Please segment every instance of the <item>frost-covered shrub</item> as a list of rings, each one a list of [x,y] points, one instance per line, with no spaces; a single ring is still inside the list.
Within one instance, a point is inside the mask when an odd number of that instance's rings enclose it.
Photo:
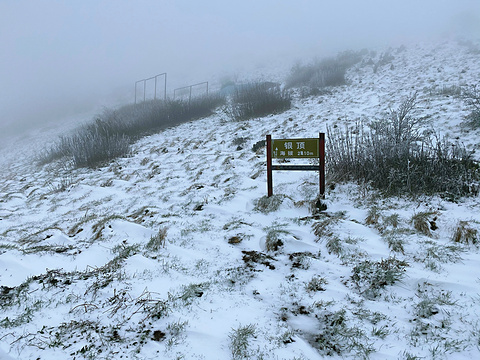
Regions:
[[[341,356],[352,355],[357,359],[365,359],[369,358],[369,354],[374,350],[372,343],[365,332],[359,327],[352,324],[345,309],[335,311],[325,310],[314,316],[318,321],[319,332],[314,334],[312,344],[323,355],[330,356],[343,355]]]
[[[325,291],[326,290],[325,285],[329,283],[328,282],[324,277],[321,277],[316,275],[312,277],[312,278],[306,285],[306,290],[309,292]]]
[[[433,132],[423,130],[424,120],[415,115],[416,94],[405,100],[396,110],[391,110],[387,117],[369,124],[369,130],[362,124],[357,124],[356,129],[327,129],[328,136],[327,147],[327,170],[332,181],[356,181],[360,183],[368,183],[390,195],[419,194],[430,194],[439,193],[451,199],[461,196],[478,194],[480,167],[472,160],[472,155],[460,143],[452,143]]]
[[[61,140],[61,153],[71,158],[75,167],[92,167],[109,160],[126,155],[130,149],[130,141],[127,136],[117,133],[111,130],[109,123],[99,120],[82,128],[75,134],[67,138]]]
[[[283,89],[281,89],[279,85],[267,82],[259,83],[248,84],[237,87],[232,97],[231,115],[234,120],[246,120],[257,117],[262,117],[268,115],[281,113],[291,108],[291,97],[289,92]]]
[[[402,279],[405,274],[405,268],[409,265],[404,261],[392,257],[375,262],[368,260],[362,261],[352,269],[352,274],[351,278],[354,283],[362,294],[369,298],[374,298],[378,296],[381,289],[388,285],[392,285]]]
[[[394,59],[394,56],[388,51],[386,52],[381,54],[378,61],[374,64],[373,71],[375,74],[378,70],[378,69],[386,65],[391,63]]]
[[[463,89],[462,96],[467,106],[471,109],[471,113],[467,117],[467,122],[471,127],[476,128],[480,128],[480,87],[476,85],[472,85]]]
[[[261,141],[257,141],[252,147],[252,151],[254,152],[258,152],[261,148],[263,150],[265,148],[266,144],[266,140],[259,140]]]
[[[269,197],[267,196],[264,196],[255,201],[255,205],[254,209],[263,213],[267,213],[271,212],[276,211],[280,208],[280,206],[283,202],[285,200],[286,196],[282,194],[275,194]]]
[[[131,143],[141,137],[155,132],[165,128],[210,115],[214,109],[225,102],[225,98],[217,93],[206,96],[197,97],[188,101],[154,100],[135,105],[127,105],[115,110],[107,110],[94,121],[77,129],[73,135],[61,137],[40,159],[40,163],[47,163],[63,157],[71,158],[75,167],[93,167],[110,160],[128,154]]]
[[[297,87],[308,87],[312,90],[307,93],[314,96],[317,92],[320,93],[319,89],[331,86],[339,86],[345,84],[345,73],[348,68],[361,61],[363,52],[346,51],[339,54],[335,57],[323,59],[307,65],[302,65],[298,64],[294,66],[286,80],[286,88]],[[305,93],[306,89],[301,90]]]

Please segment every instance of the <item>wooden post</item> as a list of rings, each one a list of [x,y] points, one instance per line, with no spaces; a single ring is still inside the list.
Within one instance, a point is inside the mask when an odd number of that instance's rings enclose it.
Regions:
[[[319,133],[319,181],[320,193],[320,197],[324,199],[325,197],[325,133]]]
[[[273,184],[272,163],[272,152],[271,139],[271,135],[266,135],[266,144],[267,164],[267,192],[269,198],[273,195]]]

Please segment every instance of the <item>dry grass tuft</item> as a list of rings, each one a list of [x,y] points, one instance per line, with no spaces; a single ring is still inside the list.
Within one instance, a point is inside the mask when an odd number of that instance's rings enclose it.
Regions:
[[[430,237],[432,236],[432,231],[437,230],[436,222],[437,216],[437,212],[421,212],[413,215],[411,220],[415,229],[420,233]]]
[[[477,229],[472,228],[467,221],[459,221],[453,235],[452,240],[457,243],[468,244],[474,244],[474,245],[478,243],[478,233]]]

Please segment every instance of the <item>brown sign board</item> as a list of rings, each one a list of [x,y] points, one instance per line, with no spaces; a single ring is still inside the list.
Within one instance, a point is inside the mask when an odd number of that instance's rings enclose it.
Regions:
[[[272,153],[272,158],[319,158],[319,138],[306,138],[302,139],[271,139]]]

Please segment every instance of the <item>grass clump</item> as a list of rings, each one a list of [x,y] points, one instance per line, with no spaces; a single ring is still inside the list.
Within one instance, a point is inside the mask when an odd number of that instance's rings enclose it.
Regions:
[[[380,290],[401,280],[405,274],[405,270],[408,265],[405,261],[399,260],[393,257],[374,262],[367,260],[361,262],[352,269],[352,274],[351,279],[360,291],[360,293],[369,298],[375,298],[380,294]]]
[[[291,97],[288,91],[281,89],[279,85],[266,82],[258,83],[249,84],[238,87],[232,97],[231,117],[237,121],[261,117],[272,114],[279,114],[291,108]]]
[[[363,359],[368,358],[370,353],[374,352],[374,349],[366,334],[363,330],[356,326],[351,325],[345,309],[335,311],[325,311],[315,315],[319,322],[320,332],[314,335],[312,345],[319,350],[322,355],[331,356],[339,355],[343,356],[353,354],[358,358]]]
[[[329,283],[328,282],[326,278],[316,275],[312,277],[312,278],[306,285],[306,290],[309,292],[313,292],[324,291],[326,290],[325,285]]]
[[[437,219],[436,212],[427,211],[429,212],[420,212],[413,215],[411,220],[416,231],[426,236],[432,237],[432,231],[437,229],[436,221]]]
[[[452,237],[452,241],[456,243],[468,244],[477,245],[479,239],[478,234],[478,230],[470,226],[469,222],[465,221],[459,221]]]
[[[443,269],[441,264],[451,263],[455,263],[461,261],[461,255],[464,251],[460,245],[456,244],[446,245],[440,244],[433,240],[429,239],[421,244],[425,247],[414,256],[415,260],[423,263],[426,268],[432,271],[440,273]]]
[[[449,142],[447,138],[441,138],[435,132],[424,130],[425,119],[416,115],[416,93],[406,99],[396,110],[391,110],[385,118],[378,121],[371,122],[367,130],[363,124],[357,124],[356,128],[343,131],[336,129],[327,129],[329,140],[327,144],[329,176],[335,181],[355,181],[359,183],[367,183],[389,195],[441,194],[452,201],[462,196],[479,194],[480,166],[472,159],[472,153],[468,152],[461,144]]]
[[[282,240],[282,235],[287,235],[290,233],[286,230],[282,229],[282,226],[275,225],[266,229],[267,233],[265,241],[265,247],[267,251],[278,251],[284,244]]]
[[[130,144],[142,137],[156,132],[167,127],[176,125],[210,115],[215,108],[225,103],[225,98],[217,94],[194,98],[189,101],[171,100],[154,100],[135,105],[127,105],[115,110],[107,110],[92,122],[77,129],[75,133],[69,136],[63,136],[41,156],[40,163],[45,164],[63,158],[69,159],[75,168],[86,167],[95,167],[116,158],[128,155],[130,151]]]
[[[254,210],[257,211],[267,214],[268,213],[273,212],[278,210],[283,202],[285,200],[286,196],[282,194],[275,194],[269,197],[267,196],[263,196],[257,200],[256,201],[254,205]]]
[[[240,326],[236,329],[232,329],[229,335],[230,342],[229,347],[231,351],[232,360],[250,359],[254,352],[250,349],[250,345],[249,343],[251,339],[256,337],[256,326],[253,324],[248,324],[250,325]]]
[[[418,302],[414,307],[414,315],[417,317],[427,319],[439,313],[442,306],[452,306],[456,304],[456,300],[454,300],[451,291],[437,291],[431,290],[427,288],[427,282],[422,285],[418,285],[417,291],[417,295],[420,300]]]
[[[480,86],[475,85],[471,85],[464,88],[461,95],[464,101],[471,111],[466,120],[468,125],[473,128],[476,129],[480,128]]]
[[[319,221],[312,224],[312,228],[314,233],[317,238],[316,241],[322,241],[320,240],[331,238],[333,235],[333,227],[339,223],[339,222],[345,218],[345,214],[342,212],[338,212],[333,214],[323,214]]]
[[[145,246],[145,249],[151,251],[158,251],[165,247],[167,232],[167,228],[165,227],[161,227],[155,235],[153,235]]]
[[[115,132],[110,122],[98,119],[94,122],[79,128],[76,133],[70,136],[62,136],[52,147],[44,157],[41,162],[46,163],[62,158],[68,158],[76,168],[85,167],[93,167],[109,160],[127,155],[130,150],[130,138],[124,134]]]
[[[302,65],[298,64],[294,66],[286,80],[286,88],[299,87],[308,87],[312,89],[311,94],[321,93],[319,89],[332,86],[339,86],[345,84],[345,74],[348,68],[361,61],[364,52],[360,51],[361,52],[346,51],[338,54],[336,57],[326,58],[307,65]]]
[[[383,239],[387,242],[388,246],[391,251],[403,254],[405,254],[405,240],[401,237],[399,233],[395,231],[390,231],[383,236]]]
[[[256,153],[260,152],[259,151],[259,150],[263,150],[266,146],[266,140],[261,140],[252,145],[252,151]]]

